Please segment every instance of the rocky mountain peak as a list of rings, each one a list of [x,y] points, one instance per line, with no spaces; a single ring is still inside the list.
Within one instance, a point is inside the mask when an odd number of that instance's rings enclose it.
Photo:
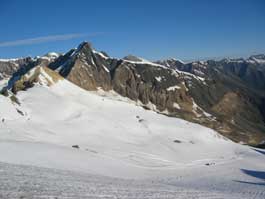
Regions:
[[[37,83],[41,85],[50,86],[54,84],[58,81],[62,79],[63,79],[59,74],[52,70],[47,67],[41,66],[36,66],[30,70],[25,74],[18,77],[16,81],[14,81],[12,85],[10,85],[14,94],[21,90],[27,90],[25,89],[32,87],[34,83],[35,84]]]
[[[61,55],[58,53],[54,52],[50,52],[44,55],[46,57],[53,58],[57,58]]]
[[[76,51],[76,53],[80,53],[85,52],[83,53],[92,52],[93,48],[92,49],[92,44],[88,42],[85,41],[81,43],[78,47]]]
[[[181,61],[173,58],[168,58],[170,59],[161,60],[154,62],[160,64],[173,69],[177,69],[183,65],[184,65],[184,62]]]
[[[256,55],[250,56],[248,60],[250,60],[258,64],[265,64],[265,54],[260,54]]]
[[[26,58],[9,59],[0,59],[0,81],[3,78],[7,78],[9,77],[22,67],[29,64],[29,63],[33,62],[33,59],[30,57],[24,57]]]
[[[263,59],[265,60],[265,54],[256,54],[258,55],[254,55],[250,56],[250,58]]]
[[[142,60],[142,59],[136,56],[132,55],[128,55],[124,57],[123,60],[132,61],[137,62],[141,62]]]
[[[82,42],[76,49],[72,49],[63,56],[59,57],[56,61],[50,64],[48,67],[59,72],[59,74],[66,78],[77,85],[85,89],[90,90],[95,90],[99,87],[103,87],[106,91],[110,89],[110,65],[111,64],[107,63],[109,58],[104,54],[101,53],[94,50],[89,42]]]

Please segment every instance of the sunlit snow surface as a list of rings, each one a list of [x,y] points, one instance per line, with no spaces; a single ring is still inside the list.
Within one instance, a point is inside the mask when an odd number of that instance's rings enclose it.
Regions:
[[[136,105],[130,100],[108,93],[87,92],[63,79],[51,87],[37,85],[26,91],[19,92],[17,96],[21,105],[15,105],[7,98],[0,96],[0,163],[0,199],[2,194],[3,198],[35,197],[50,198],[56,197],[61,198],[221,198],[265,198],[265,151],[256,151],[248,147],[239,145],[227,140],[212,130],[180,119],[172,118],[146,110]],[[78,144],[79,149],[71,147]]]

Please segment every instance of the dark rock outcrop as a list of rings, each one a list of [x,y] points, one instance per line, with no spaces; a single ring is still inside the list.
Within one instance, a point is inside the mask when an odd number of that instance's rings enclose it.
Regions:
[[[265,96],[265,91],[264,87],[265,83],[265,60],[260,54],[258,57],[254,56],[247,59],[226,59],[218,61],[211,60],[202,62],[195,62],[179,65],[175,69],[190,73],[205,78],[204,84],[199,84],[193,81],[189,86],[189,92],[199,106],[200,106],[206,111],[214,115],[221,124],[214,127],[212,127],[212,123],[206,124],[213,128],[214,128],[222,134],[236,141],[241,141],[255,145],[264,140],[265,138],[265,108],[264,104]],[[173,68],[177,65],[173,64]]]
[[[100,87],[105,90],[111,90],[111,78],[109,69],[107,66],[110,64],[98,53],[94,53],[92,48],[90,44],[86,42],[82,42],[77,49],[73,49],[57,60],[53,63],[48,66],[52,69],[58,70],[61,75],[66,78],[70,81],[79,86],[87,90],[95,90]]]
[[[24,66],[29,64],[30,63],[32,59],[29,57],[25,58],[15,59],[9,59],[3,60],[5,59],[0,59],[0,79],[7,78],[11,76],[20,68]]]
[[[124,96],[136,101],[139,100],[142,104],[146,105],[150,103],[154,104],[159,112],[167,111],[170,113],[179,112],[179,107],[174,106],[174,103],[179,105],[178,106],[183,106],[182,111],[186,111],[192,113],[192,110],[187,108],[187,106],[192,107],[193,102],[191,97],[187,93],[186,87],[183,79],[179,78],[179,74],[169,69],[162,68],[158,66],[143,64],[139,64],[124,62],[122,62],[116,69],[112,80],[113,84],[113,89],[120,94]]]

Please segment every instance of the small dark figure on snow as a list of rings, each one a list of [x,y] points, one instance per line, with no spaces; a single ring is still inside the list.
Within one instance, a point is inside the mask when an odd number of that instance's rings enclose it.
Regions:
[[[72,145],[72,149],[73,148],[79,149],[80,148],[79,145]]]

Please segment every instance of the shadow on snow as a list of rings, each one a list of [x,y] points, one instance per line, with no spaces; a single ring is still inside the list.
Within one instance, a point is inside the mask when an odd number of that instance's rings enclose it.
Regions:
[[[264,182],[255,182],[241,181],[235,180],[235,182],[246,183],[246,184],[261,185],[265,186],[265,176],[265,171],[257,171],[253,170],[241,169],[241,170],[243,173],[252,177],[254,177],[262,181],[264,181]]]
[[[265,155],[265,150],[254,149],[255,151],[264,155]]]

